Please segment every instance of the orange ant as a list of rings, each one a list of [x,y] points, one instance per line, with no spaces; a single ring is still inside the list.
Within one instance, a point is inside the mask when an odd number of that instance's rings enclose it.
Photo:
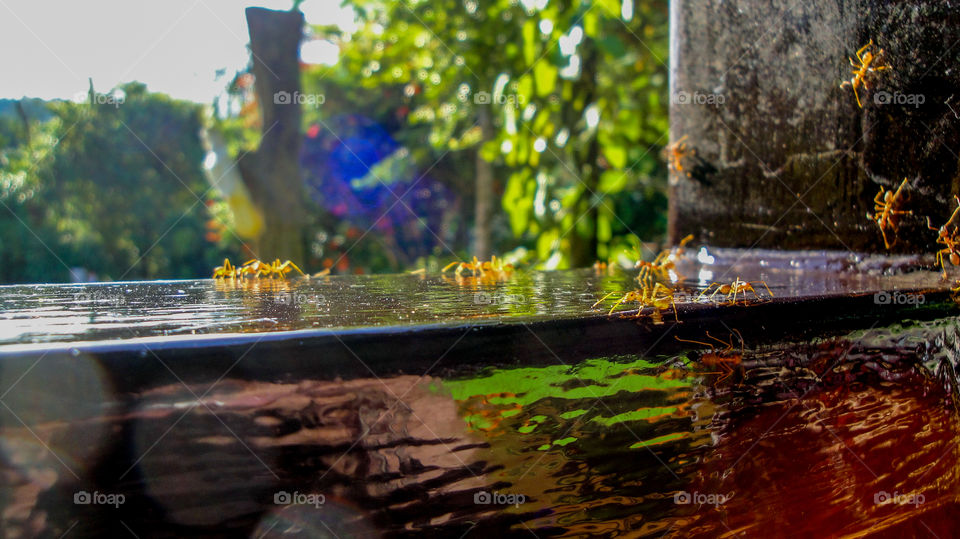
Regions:
[[[668,280],[670,271],[676,270],[676,261],[684,254],[685,245],[693,239],[693,234],[687,236],[679,243],[677,247],[671,250],[662,250],[652,262],[647,262],[641,259],[635,264],[635,268],[641,268],[637,278],[638,282],[643,283],[647,283],[652,282],[659,278],[663,280]]]
[[[458,279],[463,277],[463,272],[469,270],[475,278],[478,276],[485,279],[496,279],[508,277],[514,271],[514,266],[499,259],[494,255],[490,261],[480,261],[475,255],[471,261],[465,262],[453,262],[444,267],[441,271],[443,273],[456,266],[455,274]]]
[[[674,289],[667,287],[660,283],[656,283],[652,286],[646,285],[639,289],[627,293],[614,303],[608,314],[612,315],[617,307],[622,303],[627,302],[635,302],[639,303],[638,317],[639,311],[648,306],[653,308],[651,315],[656,323],[662,323],[662,319],[661,312],[669,307],[672,307],[675,321],[679,322],[676,311],[676,306],[674,300]],[[618,292],[610,292],[594,304],[592,308],[595,308],[608,298]]]
[[[930,218],[927,216],[927,224],[929,229],[938,231],[937,243],[947,246],[943,249],[937,251],[936,260],[943,270],[943,277],[947,278],[947,273],[944,260],[944,254],[954,266],[960,265],[960,238],[958,238],[958,229],[957,225],[950,226],[960,211],[960,197],[955,196],[958,206],[945,224],[939,229],[931,225]]]
[[[238,269],[232,265],[229,259],[225,257],[223,265],[214,268],[212,279],[235,279],[238,275]]]
[[[701,364],[708,367],[716,367],[722,370],[719,372],[703,373],[706,374],[718,374],[722,375],[717,380],[717,384],[730,377],[733,373],[735,367],[741,365],[744,353],[744,340],[739,330],[733,329],[728,341],[724,341],[715,337],[706,332],[707,337],[725,346],[723,350],[717,351],[717,347],[713,343],[693,340],[684,339],[674,336],[677,341],[702,345],[710,348],[710,352],[701,354],[698,361]],[[742,345],[739,353],[734,352],[733,337],[734,332]]]
[[[896,191],[886,191],[882,185],[880,190],[874,199],[875,205],[875,212],[879,212],[873,214],[867,213],[866,217],[876,222],[881,231],[886,248],[889,249],[891,245],[888,240],[886,232],[888,228],[893,230],[895,234],[898,232],[897,220],[897,216],[902,215],[912,215],[912,211],[903,211],[896,209],[900,204],[901,191],[907,183],[907,178],[905,178]]]
[[[883,49],[879,49],[876,55],[867,49],[873,48],[873,42],[871,38],[868,44],[859,49],[856,53],[859,65],[851,58],[849,58],[850,64],[854,67],[853,76],[849,81],[842,82],[840,86],[842,88],[849,86],[853,89],[858,106],[862,108],[857,89],[861,85],[866,89],[870,89],[870,84],[867,78],[868,74],[885,70],[890,69],[889,66],[880,64],[880,58],[884,53]],[[877,63],[871,66],[875,62]]]
[[[752,292],[757,300],[762,299],[753,286],[754,283],[762,284],[766,289],[771,298],[773,295],[765,281],[742,281],[738,276],[731,284],[717,283],[712,283],[697,297],[700,299],[709,292],[711,288],[716,287],[712,294],[708,295],[711,300],[719,293],[725,295],[730,304],[736,304],[737,294],[742,294],[744,303],[746,305],[747,297],[747,292]]]
[[[695,149],[688,149],[687,145],[684,141],[689,137],[686,135],[664,148],[664,154],[667,160],[670,169],[690,177],[690,172],[684,169],[683,161],[689,156],[691,157],[695,155]]]
[[[265,277],[286,279],[286,274],[295,270],[302,276],[307,277],[298,266],[289,260],[282,263],[277,259],[272,263],[268,264],[256,259],[252,259],[236,270],[237,277],[249,276],[257,278]]]

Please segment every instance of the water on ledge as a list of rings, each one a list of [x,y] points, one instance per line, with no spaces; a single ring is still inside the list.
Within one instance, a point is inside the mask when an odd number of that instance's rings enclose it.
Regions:
[[[636,271],[586,269],[571,271],[518,271],[502,282],[484,283],[469,279],[458,281],[451,274],[340,276],[280,282],[265,280],[242,283],[209,280],[109,283],[85,285],[21,285],[0,287],[0,347],[12,344],[78,342],[202,334],[224,334],[313,329],[344,329],[401,326],[551,320],[597,315],[605,311],[591,306],[607,293],[621,294],[636,288]],[[951,284],[913,257],[858,257],[848,253],[816,252],[737,251],[720,249],[688,256],[678,266],[682,276],[677,303],[695,302],[697,293],[713,282],[730,282],[738,277],[748,281],[764,281],[776,297],[794,299],[826,295],[859,294],[905,289],[946,290]],[[754,283],[763,296],[767,294],[758,283]]]

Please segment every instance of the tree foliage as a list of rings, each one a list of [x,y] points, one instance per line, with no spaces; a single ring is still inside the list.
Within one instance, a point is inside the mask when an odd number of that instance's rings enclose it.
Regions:
[[[30,143],[8,145],[2,152],[3,165],[0,180],[0,199],[9,211],[0,212],[0,256],[5,262],[0,269],[3,282],[69,281],[69,268],[82,267],[103,279],[187,278],[206,275],[231,240],[224,240],[216,222],[211,223],[209,187],[202,174],[203,151],[197,136],[202,118],[200,106],[149,93],[143,85],[134,83],[122,87],[110,104],[57,102],[49,104],[52,120],[31,125]],[[13,120],[4,118],[9,130]]]
[[[341,48],[337,64],[302,67],[302,92],[324,98],[303,107],[303,148],[300,162],[310,197],[309,252],[301,265],[314,271],[329,266],[337,272],[399,271],[469,256],[478,156],[494,168],[494,191],[501,204],[492,221],[493,250],[548,268],[574,267],[616,257],[640,241],[661,239],[666,225],[666,169],[659,158],[667,134],[667,0],[347,0],[358,16],[355,32],[320,26],[309,29],[312,37],[331,40]],[[225,256],[242,257],[245,249],[230,231],[231,217],[202,174],[204,153],[196,134],[203,122],[202,107],[150,93],[140,83],[120,87],[123,104],[72,103],[28,104],[26,124],[16,113],[0,112],[0,282],[68,281],[68,267],[83,267],[103,279],[202,277]],[[259,146],[261,125],[250,70],[232,79],[226,100],[215,103],[217,125],[234,157]]]
[[[409,110],[401,137],[423,146],[424,139],[435,152],[480,151],[483,158],[496,164],[501,179],[502,202],[513,236],[535,248],[539,260],[550,268],[589,264],[595,257],[606,258],[627,247],[632,234],[648,239],[661,235],[665,226],[665,170],[658,160],[668,127],[666,110],[667,2],[655,1],[638,4],[613,0],[521,1],[440,0],[431,2],[355,0],[361,23],[358,31],[342,40],[343,54],[339,71],[358,75],[358,87],[402,89],[399,107]],[[495,129],[493,137],[483,136],[477,122],[482,108],[493,112]]]

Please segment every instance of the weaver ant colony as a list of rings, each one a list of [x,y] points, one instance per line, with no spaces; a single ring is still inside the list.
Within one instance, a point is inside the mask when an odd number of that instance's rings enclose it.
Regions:
[[[885,190],[882,186],[874,199],[876,214],[867,213],[867,218],[875,222],[880,230],[887,250],[896,243],[897,238],[890,242],[887,236],[887,231],[892,230],[895,235],[898,231],[899,218],[903,215],[913,215],[912,211],[899,209],[902,207],[901,192],[908,183],[906,177],[895,191]],[[944,279],[948,277],[947,268],[947,261],[954,266],[960,265],[960,226],[956,223],[960,210],[960,197],[954,195],[957,206],[944,224],[938,228],[933,225],[929,216],[926,217],[927,229],[937,232],[936,243],[944,247],[936,251],[935,264],[940,267]],[[954,291],[960,291],[959,287]]]
[[[647,262],[641,259],[636,262],[635,268],[641,268],[636,280],[642,284],[649,284],[659,280],[668,281],[666,280],[675,281],[679,279],[670,277],[672,271],[676,276],[676,262],[683,256],[686,244],[694,238],[692,234],[686,237],[679,243],[677,247],[671,250],[664,250],[659,253],[652,262]]]
[[[513,274],[514,270],[513,264],[507,263],[502,259],[493,255],[490,261],[480,261],[475,255],[471,261],[463,262],[453,262],[444,267],[440,273],[444,273],[455,267],[454,274],[458,282],[472,278],[480,282],[494,282],[506,280]],[[463,275],[469,271],[471,276]]]
[[[296,264],[289,260],[281,263],[279,259],[275,259],[273,263],[265,263],[257,259],[253,259],[238,267],[232,265],[228,259],[224,259],[224,264],[215,268],[212,277],[215,279],[221,279],[242,280],[246,278],[259,279],[263,278],[278,279],[287,279],[287,274],[295,270],[303,277],[307,277]]]
[[[638,261],[634,267],[641,268],[636,279],[642,287],[621,295],[607,313],[611,316],[622,303],[638,303],[637,317],[641,316],[645,308],[651,307],[650,316],[657,325],[663,322],[662,312],[672,307],[675,321],[679,322],[677,314],[676,301],[677,288],[673,283],[680,280],[676,268],[677,262],[684,256],[686,246],[694,237],[689,234],[675,248],[662,250],[652,262]],[[766,289],[769,298],[774,296],[765,281],[745,281],[737,277],[732,283],[711,283],[695,297],[694,302],[706,298],[713,301],[719,293],[726,298],[725,303],[732,305],[736,304],[738,299],[742,299],[743,306],[748,304],[748,294],[752,293],[755,301],[763,300],[753,285],[762,286]],[[593,305],[594,309],[618,292],[614,291],[605,295]]]

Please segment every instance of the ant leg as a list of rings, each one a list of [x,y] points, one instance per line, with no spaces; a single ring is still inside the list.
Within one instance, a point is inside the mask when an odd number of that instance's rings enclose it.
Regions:
[[[885,192],[884,188],[881,185],[880,190],[877,194],[874,199],[875,205],[875,211],[882,211],[885,207],[885,202],[884,198]]]
[[[722,375],[717,381],[718,384],[724,381],[733,375],[734,371],[733,367],[732,367],[726,363],[722,362],[719,364],[724,371],[723,377]]]
[[[609,293],[604,296],[594,304],[591,308],[591,310],[595,308],[612,295],[616,293],[615,291]]]
[[[674,336],[677,341],[698,344],[707,347],[708,347],[712,350],[716,348],[712,345],[712,344],[700,341],[684,339],[679,338],[678,336]]]
[[[294,263],[291,261],[287,261],[283,266],[283,267],[287,267],[288,265],[297,271],[301,276],[305,275],[303,271]]]
[[[706,287],[701,293],[701,294],[697,296],[697,300],[699,300],[705,295],[709,292],[712,287],[717,286],[719,287],[721,285],[718,283],[712,283]],[[710,296],[711,300],[714,296],[712,295]]]
[[[616,308],[618,306],[628,298],[630,294],[628,294],[630,293],[626,294],[622,297],[616,302],[614,304],[611,308],[608,314],[608,315],[612,315]]]
[[[774,296],[769,288],[765,282],[765,281],[760,280],[762,281],[754,281],[750,283],[759,283],[763,285],[766,289],[770,297],[775,297]],[[760,295],[757,295],[758,299]],[[756,291],[755,294],[756,295]]]
[[[714,297],[717,293],[721,293],[723,289],[723,286],[718,286],[716,290],[710,295],[710,299],[713,299]],[[727,293],[727,297],[729,301],[729,293]]]
[[[741,343],[741,359],[744,353],[744,340],[740,331],[734,328],[731,332],[736,334]]]
[[[960,213],[960,196],[955,195],[955,199],[956,199],[958,205],[956,209],[954,211],[950,218],[945,225],[945,226],[950,224],[956,217],[958,213],[959,211]]]
[[[720,353],[725,353],[732,349],[732,345],[728,345],[728,343],[720,339],[709,334],[709,332],[706,332],[707,337],[716,341],[723,345],[728,346],[730,346],[729,347],[725,349]]]
[[[900,198],[899,197],[902,189],[906,186],[908,182],[908,178],[904,178],[904,179],[896,191],[894,195],[894,199]]]

